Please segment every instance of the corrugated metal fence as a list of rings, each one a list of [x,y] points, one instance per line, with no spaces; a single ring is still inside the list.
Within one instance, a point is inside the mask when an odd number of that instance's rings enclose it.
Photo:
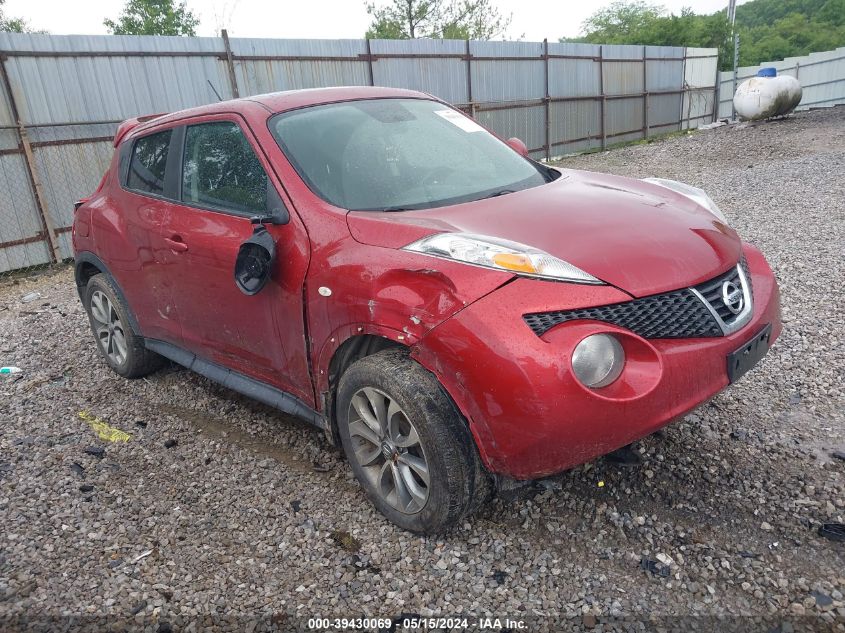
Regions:
[[[224,99],[290,89],[344,85],[379,85],[423,90],[454,104],[503,137],[518,136],[527,143],[533,157],[542,158],[693,127],[712,121],[717,67],[715,49],[557,43],[436,40],[296,40],[130,36],[64,36],[0,33],[0,273],[72,257],[69,235],[74,201],[94,190],[112,155],[111,139],[119,121],[137,115],[172,111]]]
[[[733,117],[732,99],[737,87],[745,79],[755,76],[761,67],[775,67],[779,74],[787,74],[795,77],[802,83],[803,97],[798,109],[808,109],[812,107],[826,107],[845,103],[845,47],[823,52],[814,52],[807,56],[787,58],[780,61],[766,62],[757,66],[737,68],[736,80],[732,71],[719,73],[719,106],[718,117],[721,119]]]

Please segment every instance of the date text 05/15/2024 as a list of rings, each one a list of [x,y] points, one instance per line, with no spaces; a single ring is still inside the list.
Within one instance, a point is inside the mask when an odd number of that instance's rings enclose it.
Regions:
[[[468,618],[464,617],[420,617],[408,616],[400,620],[385,618],[309,618],[307,627],[312,630],[355,630],[375,628],[379,630],[404,630],[411,631],[472,629],[476,630],[495,631],[508,630],[506,631],[527,630],[527,625],[523,620],[507,618],[489,617]]]

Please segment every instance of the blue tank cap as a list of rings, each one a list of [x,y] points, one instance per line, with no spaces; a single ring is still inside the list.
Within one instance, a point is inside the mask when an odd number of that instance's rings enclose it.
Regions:
[[[757,73],[757,77],[777,77],[777,72],[776,68],[772,67],[765,67],[760,69]]]

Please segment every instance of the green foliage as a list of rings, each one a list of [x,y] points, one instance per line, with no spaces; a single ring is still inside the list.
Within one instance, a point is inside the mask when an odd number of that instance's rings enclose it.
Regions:
[[[385,4],[379,5],[368,3],[366,8],[371,17],[371,24],[365,36],[371,39],[405,39],[422,38],[487,40],[503,35],[511,21],[510,16],[502,16],[489,0],[390,0]]]
[[[768,0],[756,0],[746,5],[741,5],[737,10],[740,40],[740,65],[747,66],[789,57],[805,55],[815,51],[827,51],[845,45],[845,0],[779,0],[775,2]],[[763,19],[759,5],[771,7],[770,20]]]
[[[802,56],[814,51],[830,50],[845,45],[845,0],[753,0],[737,7],[737,27],[740,38],[740,64],[748,66],[792,56]],[[669,13],[661,6],[637,0],[633,2],[619,1],[595,13],[583,23],[581,37],[561,40],[608,44],[630,44],[719,48],[721,69],[733,67],[733,44],[725,10],[707,16],[696,14],[685,8],[678,15]]]
[[[629,43],[632,37],[645,40],[639,44],[650,44],[646,40],[654,36],[655,27],[660,21],[664,12],[662,8],[656,5],[650,5],[641,1],[631,3],[618,1],[596,12],[582,24],[582,30],[585,34],[583,41],[593,43],[618,44]]]
[[[561,37],[561,41],[572,41],[602,44],[630,44],[660,46],[681,46],[711,48],[718,48],[721,60],[732,58],[732,45],[730,41],[730,26],[725,12],[708,15],[696,15],[689,9],[684,9],[678,14],[669,14],[662,6],[649,4],[641,1],[633,2],[618,1],[594,14],[582,24],[584,34],[581,38],[567,39]]]
[[[842,25],[845,20],[845,1],[841,0],[756,0],[737,6],[737,22],[745,28],[752,29],[758,27],[773,26],[776,22],[793,14],[798,14],[809,18],[814,17],[824,23],[830,23],[836,25]]]
[[[20,33],[29,32],[26,21],[20,18],[8,18],[4,15],[0,15],[0,31]]]
[[[161,35],[194,36],[199,20],[187,7],[184,1],[177,5],[171,0],[128,0],[117,22],[106,18],[104,24],[112,34],[121,35]]]

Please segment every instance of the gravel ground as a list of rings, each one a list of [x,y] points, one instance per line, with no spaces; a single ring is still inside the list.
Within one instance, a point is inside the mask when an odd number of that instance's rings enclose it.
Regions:
[[[636,445],[643,462],[625,466],[603,458],[555,478],[515,501],[498,500],[446,538],[420,538],[394,528],[367,504],[346,463],[313,429],[173,366],[142,380],[126,381],[109,372],[98,356],[68,268],[0,283],[0,364],[20,365],[25,373],[0,379],[4,413],[0,430],[0,629],[20,627],[25,618],[44,618],[51,626],[106,622],[89,618],[106,614],[151,631],[218,629],[243,630],[307,626],[307,616],[477,615],[526,617],[529,631],[599,626],[640,631],[649,617],[651,625],[748,630],[845,630],[845,545],[818,536],[820,522],[845,521],[845,462],[830,455],[845,448],[844,378],[845,108],[799,114],[781,122],[734,126],[566,160],[562,165],[641,177],[653,175],[683,180],[708,190],[743,236],[764,250],[782,285],[785,333],[759,367],[706,406]],[[79,413],[85,412],[131,434],[126,443],[100,441]],[[763,629],[752,627],[751,615],[769,618]],[[39,291],[41,299],[22,304],[22,296]],[[728,616],[720,623],[703,616]]]

